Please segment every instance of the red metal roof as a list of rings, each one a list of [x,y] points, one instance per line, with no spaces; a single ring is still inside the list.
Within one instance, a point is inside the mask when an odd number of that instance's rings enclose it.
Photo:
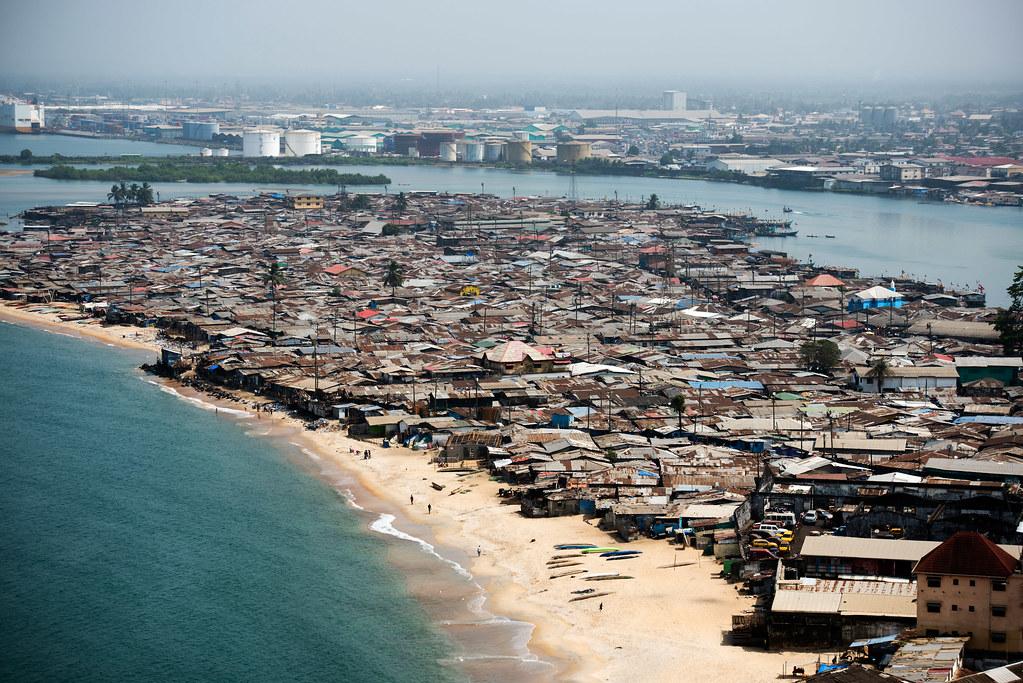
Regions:
[[[955,534],[936,548],[925,555],[918,563],[915,569],[917,573],[1006,578],[1018,568],[1019,560],[979,533],[972,531],[962,531]]]

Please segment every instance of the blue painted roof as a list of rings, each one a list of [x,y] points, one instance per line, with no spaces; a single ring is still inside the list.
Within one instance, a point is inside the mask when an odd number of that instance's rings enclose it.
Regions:
[[[954,424],[974,423],[996,425],[1008,425],[1023,424],[1023,417],[997,416],[971,416],[967,417],[961,417],[954,420]]]

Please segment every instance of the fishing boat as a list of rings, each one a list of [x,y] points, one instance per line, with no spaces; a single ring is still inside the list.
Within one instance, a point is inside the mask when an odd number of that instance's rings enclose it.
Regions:
[[[620,572],[605,572],[603,573],[595,573],[585,577],[582,579],[588,581],[593,580],[603,580],[613,578],[620,576]]]
[[[593,547],[592,546],[581,550],[582,554],[602,553],[618,551],[620,548],[610,547]]]
[[[642,551],[634,550],[617,550],[606,552],[601,554],[600,557],[620,556],[633,555],[637,555],[642,553]]]
[[[784,213],[792,213],[793,211],[794,210],[787,206],[786,206],[782,209]]]
[[[585,600],[610,595],[613,593],[607,592],[600,592],[586,595],[583,595],[571,598],[569,601],[578,601]]]
[[[554,550],[574,550],[596,548],[595,544],[559,544],[554,546]]]
[[[604,558],[608,561],[629,560],[634,559],[638,559],[638,555],[626,555],[622,556],[616,556]]]
[[[826,233],[825,238],[830,239],[835,239],[836,237],[835,235],[827,234]]]

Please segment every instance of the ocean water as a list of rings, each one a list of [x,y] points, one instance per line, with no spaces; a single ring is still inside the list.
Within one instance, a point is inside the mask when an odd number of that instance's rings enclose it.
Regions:
[[[459,584],[450,568],[409,541],[368,528],[373,518],[350,504],[328,480],[295,463],[305,457],[259,437],[255,422],[202,410],[142,376],[135,368],[147,355],[0,322],[0,654],[0,680],[441,681],[465,679],[465,670],[455,665],[467,653],[414,596],[402,572],[414,571],[418,581],[444,587]],[[434,599],[453,615],[472,592],[468,587],[452,599]]]

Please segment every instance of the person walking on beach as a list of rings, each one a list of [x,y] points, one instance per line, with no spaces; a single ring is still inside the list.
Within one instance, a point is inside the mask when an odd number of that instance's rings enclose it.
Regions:
[[[414,495],[411,495],[410,493],[410,505],[414,505]]]
[[[603,604],[602,601],[599,605],[599,606],[598,610],[602,612],[603,608]]]
[[[428,514],[432,514],[432,505],[428,503],[427,507],[428,509]]]
[[[480,557],[481,555],[481,546],[478,546],[477,549],[477,556]]]

